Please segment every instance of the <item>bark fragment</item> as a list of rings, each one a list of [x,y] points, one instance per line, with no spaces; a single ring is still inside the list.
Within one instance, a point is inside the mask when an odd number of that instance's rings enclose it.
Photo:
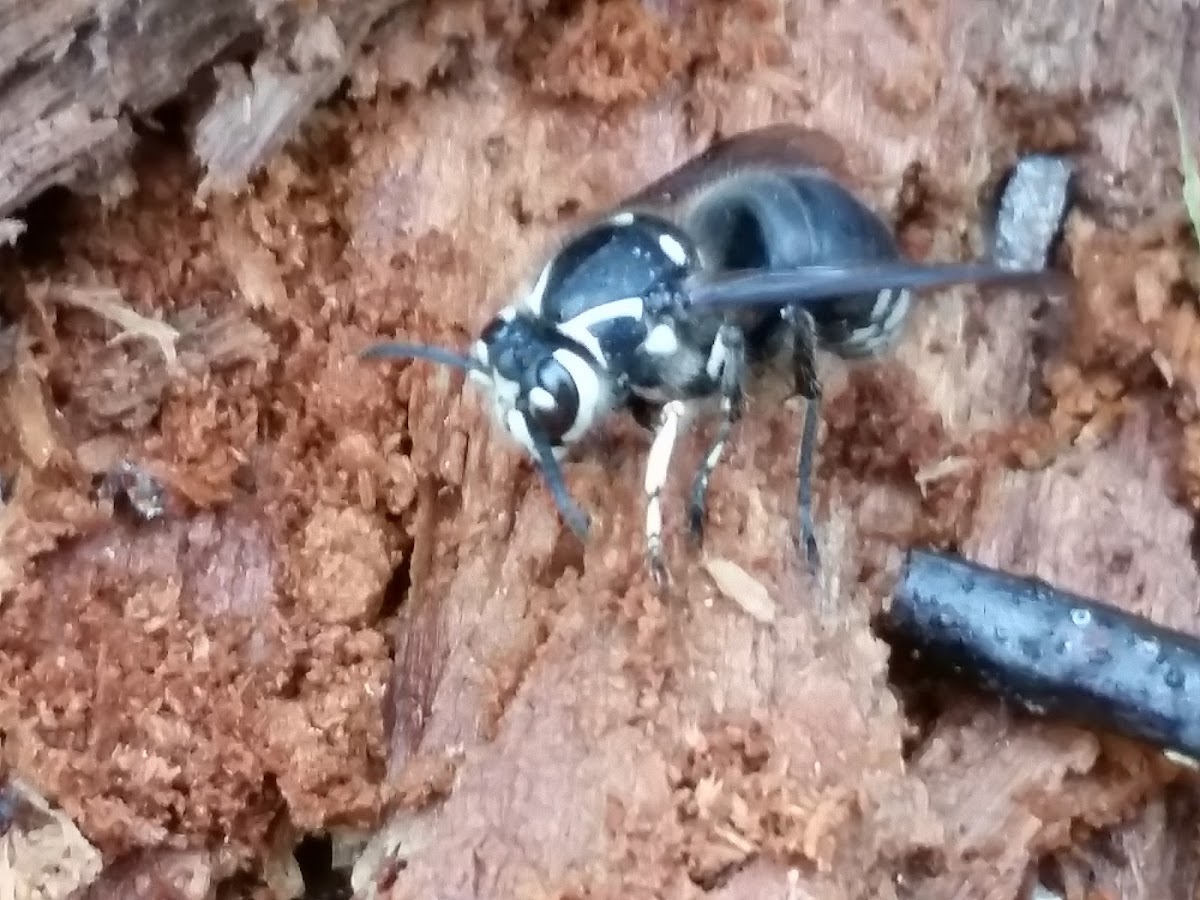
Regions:
[[[38,4],[5,0],[11,14],[0,15],[0,218],[12,215],[53,184],[106,192],[128,193],[120,183],[133,137],[131,121],[186,91],[192,78],[233,47],[262,43],[250,80],[226,83],[207,107],[196,137],[196,152],[215,184],[235,189],[290,137],[319,101],[324,100],[347,72],[371,26],[405,0],[372,0],[366,3],[295,4],[284,0],[214,0],[200,4],[176,0],[59,0]]]

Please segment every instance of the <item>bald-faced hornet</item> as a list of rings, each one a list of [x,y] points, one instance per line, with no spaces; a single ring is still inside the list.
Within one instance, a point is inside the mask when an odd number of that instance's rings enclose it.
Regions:
[[[625,409],[654,434],[645,472],[647,558],[660,585],[668,579],[662,545],[661,494],[678,434],[704,401],[718,401],[720,414],[716,432],[693,481],[689,506],[690,532],[702,540],[707,485],[741,410],[747,372],[789,347],[796,391],[808,401],[798,460],[796,539],[814,571],[819,563],[812,513],[811,484],[821,391],[815,369],[815,352],[820,347],[849,360],[872,356],[891,344],[907,318],[912,290],[968,283],[1023,283],[1044,274],[989,263],[923,264],[905,260],[889,227],[840,181],[841,149],[829,136],[792,125],[775,125],[742,133],[718,142],[567,236],[515,302],[489,321],[468,355],[416,344],[382,343],[364,350],[363,357],[420,358],[463,369],[489,400],[496,422],[536,461],[563,519],[583,539],[590,521],[569,496],[560,464],[571,446],[609,415]]]

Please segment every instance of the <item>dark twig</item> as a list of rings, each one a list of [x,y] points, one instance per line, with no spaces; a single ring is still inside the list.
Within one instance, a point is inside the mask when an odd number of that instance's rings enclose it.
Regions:
[[[1062,590],[1040,580],[1008,574],[947,554],[912,549],[907,555],[885,623],[892,639],[918,650],[924,662],[951,666],[1033,713],[1057,715],[1078,724],[1139,739],[1198,760],[1200,754],[1200,638],[1159,626],[1144,618]]]

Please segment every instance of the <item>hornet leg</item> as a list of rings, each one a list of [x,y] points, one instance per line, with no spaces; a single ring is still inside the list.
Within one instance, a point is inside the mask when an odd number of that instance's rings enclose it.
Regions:
[[[682,401],[671,401],[664,405],[661,411],[657,428],[649,453],[645,474],[644,489],[646,500],[646,518],[645,522],[647,559],[653,576],[660,588],[670,582],[663,551],[663,520],[661,504],[661,494],[669,472],[671,459],[681,426],[688,410]]]
[[[816,337],[814,324],[810,315],[805,310],[789,310],[783,314],[792,321],[794,338],[792,364],[797,392],[806,399],[805,416],[797,467],[797,501],[798,533],[795,539],[803,550],[811,572],[815,575],[821,567],[813,515],[812,475],[821,415],[821,387],[815,368]]]
[[[745,341],[742,332],[734,326],[727,324],[720,329],[707,365],[708,375],[715,380],[719,378],[721,415],[716,434],[693,480],[689,510],[690,535],[698,542],[702,541],[705,515],[705,504],[708,485],[713,472],[719,463],[733,426],[740,419],[743,408],[743,395],[742,390],[746,367]]]

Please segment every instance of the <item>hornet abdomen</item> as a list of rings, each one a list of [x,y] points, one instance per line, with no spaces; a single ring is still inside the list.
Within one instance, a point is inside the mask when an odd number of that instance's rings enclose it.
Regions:
[[[697,194],[684,212],[685,226],[697,241],[706,266],[714,270],[783,269],[812,265],[839,265],[900,259],[901,251],[886,223],[842,185],[819,169],[798,168],[790,170],[749,170],[728,175]],[[911,303],[908,290],[886,289],[877,293],[851,295],[814,306],[810,311],[820,343],[834,353],[849,358],[869,356],[884,348],[899,331]],[[766,353],[779,332],[777,311],[753,310],[754,320],[743,322],[749,341]]]

